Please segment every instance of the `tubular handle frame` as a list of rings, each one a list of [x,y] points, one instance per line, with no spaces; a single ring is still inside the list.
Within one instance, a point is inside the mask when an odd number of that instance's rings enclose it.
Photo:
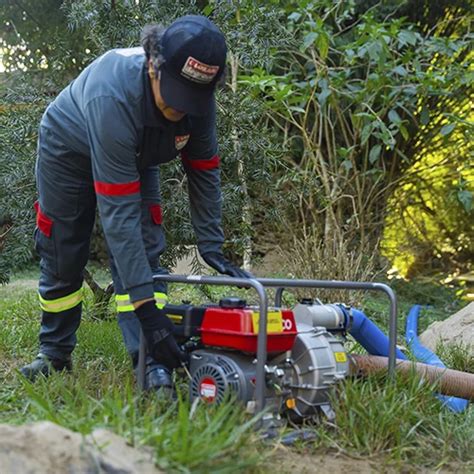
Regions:
[[[362,290],[371,291],[381,291],[388,296],[390,303],[389,330],[389,351],[388,372],[392,379],[395,373],[396,352],[397,316],[397,299],[395,293],[388,285],[381,283],[323,280],[285,279],[262,278],[256,279],[237,278],[224,276],[177,275],[173,274],[163,275],[153,275],[154,281],[200,285],[229,286],[235,286],[255,289],[259,299],[259,329],[257,341],[256,390],[256,413],[262,412],[265,407],[265,368],[267,356],[267,333],[268,299],[265,288],[276,288],[275,301],[275,307],[281,307],[283,291],[288,288],[308,288]],[[146,353],[145,339],[142,332],[140,332],[138,371],[137,377],[140,390],[145,389]]]

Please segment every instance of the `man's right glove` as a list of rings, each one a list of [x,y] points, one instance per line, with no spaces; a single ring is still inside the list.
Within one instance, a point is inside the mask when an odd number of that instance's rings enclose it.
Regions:
[[[136,308],[135,312],[140,322],[147,346],[149,354],[158,362],[164,365],[171,370],[180,366],[182,362],[188,362],[188,355],[180,349],[173,335],[173,324],[163,311],[157,308],[155,301],[149,301]]]
[[[202,254],[202,257],[207,264],[218,272],[222,274],[228,275],[232,277],[243,278],[255,278],[252,274],[243,269],[242,269],[235,265],[225,258],[223,254],[218,252],[210,252]]]

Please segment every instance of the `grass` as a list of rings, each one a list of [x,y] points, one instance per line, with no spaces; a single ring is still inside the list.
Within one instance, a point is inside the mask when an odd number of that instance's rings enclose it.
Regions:
[[[471,373],[474,373],[474,351],[472,347],[462,343],[453,345],[445,344],[439,342],[436,347],[436,354],[445,362],[446,366],[458,370]]]
[[[391,462],[401,465],[408,461],[413,465],[439,468],[453,461],[467,463],[473,460],[472,448],[474,441],[474,413],[472,409],[461,415],[442,410],[438,401],[433,395],[433,388],[421,382],[415,375],[407,379],[399,377],[394,383],[389,383],[384,377],[378,376],[369,377],[362,380],[353,379],[347,381],[334,402],[336,417],[335,424],[323,424],[318,430],[319,447],[342,450],[353,456],[374,457],[384,453]]]
[[[254,420],[244,413],[239,403],[231,402],[212,408],[200,406],[194,411],[189,407],[185,384],[181,385],[178,401],[171,402],[154,395],[141,397],[137,394],[127,355],[123,346],[119,329],[114,319],[96,320],[89,294],[78,338],[80,342],[74,354],[74,375],[56,374],[49,379],[29,384],[17,372],[17,367],[30,360],[37,349],[38,315],[35,289],[13,284],[0,289],[0,422],[17,424],[40,420],[49,420],[86,435],[98,427],[105,427],[124,437],[134,445],[148,445],[154,449],[158,466],[170,472],[256,472],[285,471],[284,464],[273,465],[274,450],[258,438],[253,428]],[[435,469],[449,468],[467,472],[474,467],[474,412],[472,407],[464,414],[454,414],[442,408],[433,394],[433,388],[424,384],[414,375],[391,384],[381,376],[361,379],[349,379],[342,385],[333,403],[336,414],[335,424],[324,421],[311,427],[318,434],[315,442],[292,448],[285,455],[297,458],[300,452],[319,454],[343,453],[357,459],[376,460],[377,464],[408,472],[416,472],[422,468]],[[173,285],[171,295],[174,302],[186,299],[196,302],[206,301],[209,296],[215,301],[224,295],[234,294],[253,299],[245,290],[231,291],[214,287],[198,290]],[[440,356],[445,358],[447,365],[463,370],[473,371],[473,360],[467,349],[459,346],[440,348]],[[387,324],[387,303],[383,297],[371,296],[363,302],[363,311],[383,327]],[[441,319],[455,302],[447,298],[429,303],[434,306],[422,316],[427,320]],[[400,315],[406,315],[412,303],[425,303],[412,287],[408,298],[402,295]],[[34,274],[27,273],[23,278],[34,278]],[[398,332],[403,333],[402,322]]]
[[[141,397],[137,394],[129,361],[122,342],[118,326],[113,320],[97,321],[92,316],[93,308],[87,307],[78,335],[79,343],[74,354],[74,374],[54,374],[47,380],[40,378],[33,385],[22,378],[15,369],[31,359],[37,348],[37,300],[34,290],[8,291],[8,287],[0,288],[0,373],[3,382],[0,386],[0,422],[17,424],[41,420],[48,420],[86,435],[98,427],[105,427],[124,437],[133,445],[147,444],[155,449],[158,466],[174,472],[250,472],[263,462],[264,454],[256,441],[256,436],[252,428],[254,420],[244,416],[240,404],[231,403],[210,409],[200,406],[190,415],[190,408],[185,390],[175,403],[155,395]]]
[[[244,419],[241,412],[229,403],[209,410],[200,405],[191,418],[189,402],[183,397],[174,402],[162,399],[155,395],[143,399],[137,395],[131,378],[122,379],[122,386],[117,386],[117,372],[111,368],[99,375],[91,376],[92,368],[80,370],[74,377],[55,376],[52,380],[41,380],[33,385],[23,381],[25,393],[29,401],[28,420],[48,420],[83,434],[88,434],[98,426],[103,426],[126,438],[131,444],[152,446],[155,450],[158,467],[169,470],[185,472],[238,472],[254,467],[262,455],[250,442],[256,438],[251,430],[253,421]],[[85,390],[88,386],[96,389]]]

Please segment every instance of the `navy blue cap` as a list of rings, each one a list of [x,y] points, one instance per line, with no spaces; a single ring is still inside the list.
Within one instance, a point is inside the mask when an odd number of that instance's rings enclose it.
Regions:
[[[164,62],[160,67],[160,92],[166,104],[174,109],[194,115],[207,115],[212,108],[214,90],[219,79],[224,73],[227,49],[223,34],[207,17],[195,15],[186,15],[173,22],[165,31],[162,38],[162,47],[161,52],[164,58]]]

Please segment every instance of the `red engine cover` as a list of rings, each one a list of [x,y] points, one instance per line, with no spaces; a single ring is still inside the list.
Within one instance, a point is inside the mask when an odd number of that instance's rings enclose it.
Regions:
[[[252,353],[257,353],[257,345],[259,312],[250,308],[233,308],[211,307],[206,309],[201,328],[201,340],[204,344],[209,346],[230,348]],[[293,312],[289,310],[269,310],[267,325],[267,353],[283,352],[292,349],[297,332]]]

